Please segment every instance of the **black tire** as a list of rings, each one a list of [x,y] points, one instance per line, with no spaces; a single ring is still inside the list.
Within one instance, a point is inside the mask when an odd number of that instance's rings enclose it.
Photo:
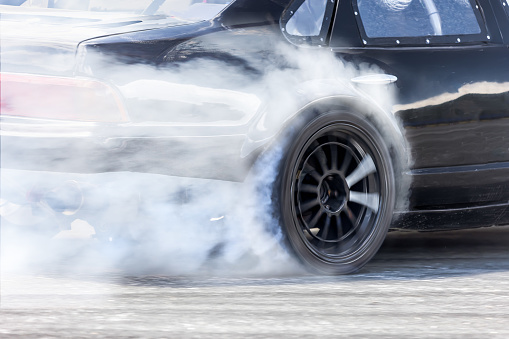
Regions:
[[[341,110],[337,110],[315,116],[299,128],[294,128],[287,138],[284,156],[280,163],[278,179],[274,188],[275,199],[286,244],[307,268],[317,273],[334,274],[347,274],[359,270],[375,255],[384,240],[390,226],[395,202],[394,170],[388,148],[377,128],[364,116]]]

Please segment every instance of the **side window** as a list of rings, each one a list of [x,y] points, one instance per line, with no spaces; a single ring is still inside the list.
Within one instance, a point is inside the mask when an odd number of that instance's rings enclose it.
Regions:
[[[332,21],[333,13],[338,0],[292,0],[282,14],[280,22],[282,32],[287,39],[292,43],[302,45],[302,44],[320,46],[326,45],[329,32]]]
[[[305,0],[295,12],[288,21],[286,25],[286,30],[288,34],[296,36],[318,36],[320,33],[325,15],[327,0]]]
[[[443,36],[481,34],[481,29],[470,0],[357,0],[358,14],[365,32],[368,38],[412,37]]]

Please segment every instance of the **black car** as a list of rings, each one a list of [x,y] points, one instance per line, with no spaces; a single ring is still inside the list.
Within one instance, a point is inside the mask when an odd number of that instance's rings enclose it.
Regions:
[[[509,4],[504,0],[251,0],[179,2],[156,0],[131,9],[124,1],[117,4],[122,13],[113,15],[98,1],[73,2],[58,0],[33,8],[23,1],[2,1],[2,101],[1,124],[3,181],[18,170],[75,173],[140,172],[241,182],[257,171],[268,157],[277,158],[270,182],[271,211],[278,219],[287,246],[308,267],[315,271],[336,274],[357,271],[373,257],[390,229],[441,230],[508,224],[509,216]],[[57,213],[73,215],[81,208],[84,198],[74,183],[29,195],[31,203],[43,201]],[[2,203],[11,201],[5,188]]]

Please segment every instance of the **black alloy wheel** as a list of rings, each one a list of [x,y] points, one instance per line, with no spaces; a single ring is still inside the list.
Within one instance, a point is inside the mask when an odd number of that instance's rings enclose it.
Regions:
[[[388,148],[379,132],[365,117],[342,111],[337,111],[320,115],[307,124],[289,144],[285,159],[282,160],[278,197],[282,226],[288,244],[302,262],[314,271],[329,274],[346,274],[358,270],[372,258],[382,244],[391,222],[395,198],[394,172]]]

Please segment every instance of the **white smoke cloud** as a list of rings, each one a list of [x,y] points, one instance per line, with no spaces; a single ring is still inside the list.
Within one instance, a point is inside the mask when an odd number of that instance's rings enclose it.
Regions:
[[[191,127],[244,126],[268,106],[272,111],[257,123],[262,127],[257,140],[247,141],[242,150],[244,157],[260,148],[267,149],[243,183],[126,172],[97,174],[93,175],[36,171],[14,171],[2,169],[1,213],[2,217],[2,270],[37,270],[71,260],[70,271],[96,267],[114,267],[130,273],[159,274],[279,274],[301,271],[281,243],[282,235],[275,217],[271,191],[283,151],[279,146],[283,143],[269,143],[300,108],[296,95],[304,102],[320,96],[332,96],[341,89],[345,94],[363,96],[382,115],[375,118],[385,135],[399,133],[398,123],[390,112],[393,105],[393,94],[388,86],[370,86],[359,88],[351,85],[351,78],[383,71],[367,64],[359,69],[336,58],[327,50],[299,50],[282,46],[276,51],[285,61],[286,67],[267,66],[256,79],[220,61],[201,60],[185,63],[178,69],[167,70],[146,65],[124,65],[112,60],[98,60],[95,69],[108,69],[106,76],[117,85],[122,96],[142,103],[147,121],[138,122],[138,133],[146,133],[151,126],[157,134],[162,127]],[[214,168],[214,164],[223,156],[225,149],[212,150],[204,157],[199,158],[190,153],[199,146],[182,141],[179,145],[180,158],[167,160],[177,161],[182,169],[209,168],[212,172],[222,172],[222,167]],[[154,158],[164,153],[164,149],[152,149],[150,153],[140,152],[107,160],[112,163],[138,162],[140,171],[149,170]],[[77,211],[71,208],[62,212],[50,207],[60,202],[51,199],[53,194],[70,183],[73,188],[63,199],[68,204],[76,194],[83,194],[83,202],[74,203]],[[87,150],[74,149],[72,154],[64,154],[81,166]],[[54,156],[52,145],[40,148],[44,157]],[[7,144],[2,143],[3,157],[11,152]],[[93,109],[92,105],[80,108],[82,115]],[[85,242],[68,238],[85,237]],[[225,109],[233,114],[224,115]]]

